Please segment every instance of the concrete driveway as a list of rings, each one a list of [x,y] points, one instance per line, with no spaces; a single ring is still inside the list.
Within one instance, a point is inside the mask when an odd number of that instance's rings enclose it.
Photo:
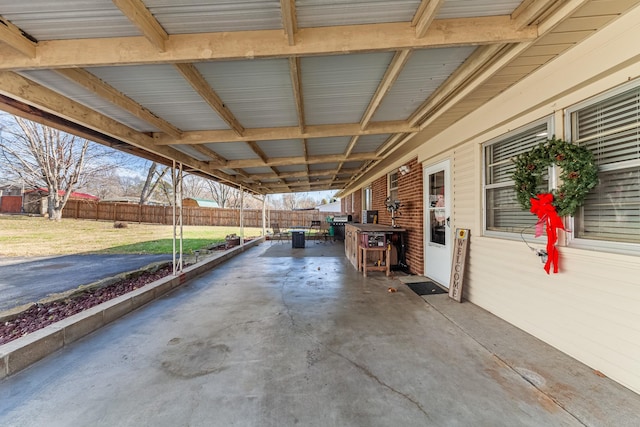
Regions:
[[[173,255],[146,255],[129,254],[125,255],[73,255],[54,257],[26,258],[10,257],[0,257],[0,312],[15,307],[25,304],[39,301],[51,294],[63,292],[120,273],[135,270],[157,261],[171,260]]]
[[[0,381],[0,425],[5,426],[350,426],[637,426],[640,403],[639,396],[467,302],[458,305],[443,294],[420,298],[398,280],[378,273],[363,279],[342,255],[341,246],[314,246],[306,249],[308,257],[287,256],[285,248],[263,244],[249,250],[164,297],[116,321],[17,374]],[[388,286],[397,287],[398,292],[388,293]]]

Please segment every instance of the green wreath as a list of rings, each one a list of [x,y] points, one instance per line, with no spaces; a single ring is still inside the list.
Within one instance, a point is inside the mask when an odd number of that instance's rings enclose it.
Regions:
[[[540,193],[547,193],[547,189],[541,188],[543,176],[548,172],[548,168],[553,165],[558,165],[561,169],[560,179],[561,185],[550,193],[555,197],[553,203],[559,216],[572,216],[583,203],[587,193],[598,184],[597,169],[592,152],[585,148],[559,139],[552,138],[538,145],[530,151],[520,154],[514,160],[516,167],[512,177],[515,182],[515,188],[517,195],[517,200],[524,210],[531,210],[531,198],[535,198]]]

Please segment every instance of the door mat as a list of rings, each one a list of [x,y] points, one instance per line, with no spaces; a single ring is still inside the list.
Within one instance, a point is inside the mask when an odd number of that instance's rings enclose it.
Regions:
[[[418,295],[423,296],[421,295],[426,295],[441,294],[449,292],[442,288],[433,282],[427,281],[428,282],[407,283],[407,286],[412,290]]]

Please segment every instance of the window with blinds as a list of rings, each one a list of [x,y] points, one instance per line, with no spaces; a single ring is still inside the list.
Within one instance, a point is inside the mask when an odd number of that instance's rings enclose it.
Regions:
[[[517,201],[513,181],[511,177],[515,169],[512,159],[519,154],[530,150],[541,142],[545,142],[551,135],[551,119],[540,121],[521,129],[517,130],[495,140],[491,141],[484,146],[484,186],[485,208],[485,231],[533,234],[536,217],[529,212],[523,210]],[[547,174],[540,192],[548,192],[548,176]]]
[[[637,82],[634,87],[627,87],[568,111],[571,124],[572,141],[587,147],[593,152],[599,168],[599,185],[589,193],[583,206],[574,218],[574,232],[576,238],[627,243],[640,243],[640,86]]]

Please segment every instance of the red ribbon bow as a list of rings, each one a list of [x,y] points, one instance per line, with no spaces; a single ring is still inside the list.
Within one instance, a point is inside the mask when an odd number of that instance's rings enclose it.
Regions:
[[[557,241],[557,229],[565,229],[561,219],[557,214],[555,207],[552,205],[553,199],[553,195],[549,193],[537,194],[537,198],[530,198],[531,205],[530,212],[536,215],[539,219],[536,231],[536,238],[542,234],[541,226],[544,222],[546,224],[547,244],[547,260],[544,269],[549,275],[551,264],[554,264],[554,273],[558,273],[558,269],[559,253],[555,245]]]

